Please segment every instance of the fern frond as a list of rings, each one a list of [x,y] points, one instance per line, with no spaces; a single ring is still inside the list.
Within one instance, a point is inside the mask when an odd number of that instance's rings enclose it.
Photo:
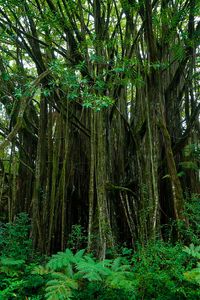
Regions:
[[[88,255],[87,254],[84,258],[84,260],[88,263],[95,264],[96,263],[95,259]]]
[[[119,257],[118,256],[113,262],[110,269],[111,271],[109,275],[106,279],[106,284],[111,288],[117,289],[121,289],[129,293],[134,291],[134,288],[136,284],[136,280],[134,277],[133,272],[131,272],[131,265],[127,264],[124,264],[124,262],[123,258]]]
[[[106,284],[110,287],[116,289],[120,289],[126,292],[133,292],[136,286],[136,280],[125,279],[123,275],[121,274],[116,274],[118,275],[111,278],[107,278]]]
[[[192,270],[185,273],[184,274],[185,278],[189,281],[198,283],[200,286],[200,264],[198,267]]]
[[[53,280],[49,282],[49,286],[47,287],[45,291],[46,291],[45,298],[48,300],[64,300],[71,299],[71,290],[66,287],[64,283],[57,280]]]
[[[17,267],[21,267],[25,262],[24,260],[20,259],[17,260],[17,259],[6,257],[1,257],[0,262],[1,265],[6,266]]]
[[[0,299],[2,300],[13,299],[17,299],[16,289],[17,290],[19,290],[24,286],[25,282],[24,280],[15,280],[12,282],[10,282],[9,286],[6,288],[0,291]]]
[[[190,245],[189,247],[185,247],[184,252],[185,252],[194,257],[200,259],[200,246],[196,246],[195,248],[194,244],[190,244]]]
[[[83,278],[87,279],[90,281],[102,281],[104,278],[105,277],[109,275],[111,271],[111,270],[106,266],[110,264],[110,261],[106,261],[97,262],[92,259],[90,258],[92,257],[85,257],[85,261],[81,261],[76,267],[79,272],[79,274],[83,274]]]
[[[196,268],[195,268],[192,270],[185,273],[184,274],[185,278],[189,281],[192,281],[199,284],[200,286],[200,263],[198,263]],[[188,247],[185,247],[184,252],[188,253],[190,255],[195,258],[200,259],[200,246],[196,246],[195,248],[194,244],[192,244]]]
[[[65,252],[58,252],[57,254],[53,255],[49,262],[47,264],[47,268],[48,268],[55,271],[58,270],[58,271],[63,269],[67,267],[68,267],[68,265],[75,262],[74,256],[71,250],[67,248]]]
[[[47,268],[43,266],[42,266],[38,265],[40,266],[35,266],[32,271],[31,274],[45,275],[50,273],[50,270]]]
[[[85,251],[85,249],[83,249],[77,252],[76,253],[74,256],[74,258],[76,262],[77,263],[83,259]]]
[[[25,261],[20,259],[21,260],[17,260],[13,258],[3,257],[1,257],[0,262],[0,272],[4,273],[10,276],[14,276],[18,275],[21,271],[23,264],[24,266]]]
[[[117,271],[121,272],[119,271],[121,271],[125,273],[126,272],[130,272],[131,270],[131,266],[129,265],[122,265],[118,267]]]
[[[47,282],[47,286],[45,290],[46,292],[45,298],[48,300],[66,300],[71,299],[72,295],[72,290],[78,288],[78,285],[76,281],[70,278],[64,274],[55,272],[56,273],[52,273],[52,279]]]
[[[113,264],[112,262],[111,269],[114,271],[116,271],[120,268],[121,264],[121,257],[117,257],[119,258],[114,259]]]
[[[77,283],[74,279],[70,278],[66,275],[60,272],[55,272],[51,274],[52,279],[58,280],[66,283],[68,287],[72,289],[76,289],[78,288],[78,284]]]
[[[113,262],[111,266],[111,270],[116,272],[119,271],[130,271],[131,269],[131,265],[127,264],[124,264],[123,258],[119,257],[117,258],[113,261]]]

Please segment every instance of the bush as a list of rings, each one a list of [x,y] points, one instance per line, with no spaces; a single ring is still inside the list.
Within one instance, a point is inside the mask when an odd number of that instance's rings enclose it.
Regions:
[[[69,235],[67,243],[68,247],[69,248],[75,251],[82,249],[85,247],[86,247],[87,241],[87,237],[86,233],[84,229],[81,225],[77,224],[73,225],[72,226],[71,233]]]
[[[45,267],[41,267],[35,272],[38,274],[48,274],[48,278],[45,291],[46,300],[73,299],[78,299],[82,300],[91,299],[112,299],[122,299],[126,300],[141,299],[158,299],[162,300],[181,299],[199,299],[200,295],[197,283],[186,280],[185,274],[191,270],[196,264],[196,258],[191,257],[187,253],[183,251],[183,246],[179,244],[175,246],[161,242],[149,243],[146,247],[138,247],[138,251],[130,258],[126,256],[118,257],[114,259],[99,261],[90,255],[84,253],[83,249],[74,254],[69,248],[64,252],[60,252],[52,256]],[[130,255],[131,251],[127,253]]]
[[[192,246],[183,248],[182,244],[173,245],[159,241],[155,241],[148,244],[144,247],[138,245],[136,253],[132,249],[124,248],[121,249],[121,254],[117,257],[100,261],[84,250],[74,251],[81,246],[83,234],[79,227],[75,228],[74,233],[71,237],[72,247],[63,252],[59,252],[48,259],[47,263],[43,265],[38,265],[36,261],[42,261],[40,257],[35,256],[32,247],[32,243],[29,237],[30,223],[27,214],[20,214],[13,223],[7,224],[1,227],[0,238],[0,299],[5,300],[11,300],[15,299],[22,300],[26,299],[31,300],[65,300],[69,299],[90,300],[96,299],[103,300],[116,300],[120,299],[124,300],[151,299],[165,300],[178,299],[182,300],[187,299],[195,300],[200,298],[199,281],[199,247]],[[76,244],[74,244],[76,234],[79,238]]]
[[[187,222],[179,221],[178,224],[178,229],[181,236],[180,237],[182,241],[183,242],[188,245],[190,244],[199,245],[200,243],[200,195],[198,194],[193,194],[192,197],[186,197],[185,204],[185,209],[184,213],[187,220]]]
[[[52,256],[45,268],[41,267],[35,269],[36,274],[40,274],[43,275],[48,274],[48,280],[46,285],[45,294],[47,300],[74,299],[119,299],[119,294],[121,299],[135,299],[134,290],[135,281],[133,275],[130,264],[124,264],[123,260],[119,257],[113,260],[109,260],[99,261],[90,255],[84,253],[84,250],[80,250],[75,255],[69,248],[64,252],[60,252]]]
[[[192,245],[191,243],[190,247],[185,247],[184,251],[190,255],[190,256],[198,259],[197,266],[190,271],[186,272],[184,275],[187,280],[191,282],[198,283],[196,284],[200,285],[200,246],[194,247],[193,243]]]
[[[22,259],[26,260],[32,255],[33,251],[32,245],[32,241],[29,237],[30,229],[30,219],[29,219],[27,214],[25,213],[20,213],[12,223],[2,224],[1,223],[0,230],[0,255],[2,256],[9,257],[13,257],[17,259]]]
[[[184,272],[191,269],[195,261],[189,257],[187,253],[183,252],[183,247],[180,243],[175,246],[161,242],[149,243],[145,248],[140,247],[132,259],[133,267],[133,271],[137,280],[137,284],[136,288],[137,292],[137,299],[160,299],[164,300],[179,299],[199,299],[200,293],[197,289],[197,284],[188,284],[184,276]]]
[[[31,260],[33,260],[34,254],[32,246],[32,241],[29,237],[30,229],[30,221],[26,213],[20,213],[12,223],[2,224],[0,228],[0,300],[11,300],[16,299],[20,300],[29,299],[33,299],[38,300],[43,299],[42,290],[45,284],[45,278],[37,274],[32,274],[33,269],[35,268],[35,263]],[[37,297],[35,298],[34,294],[37,294]]]

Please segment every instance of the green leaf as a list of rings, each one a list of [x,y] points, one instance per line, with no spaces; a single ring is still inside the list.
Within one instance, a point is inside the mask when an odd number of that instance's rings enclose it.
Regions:
[[[49,262],[47,264],[47,268],[51,269],[49,270],[55,270],[53,271],[64,269],[62,268],[66,268],[72,263],[74,263],[74,257],[72,251],[70,249],[66,249],[66,251],[64,252],[58,252],[57,254],[53,255]]]
[[[2,74],[2,78],[4,81],[8,81],[10,79],[10,75],[7,73],[3,72]]]
[[[62,274],[55,273],[52,279],[47,282],[47,286],[45,290],[46,294],[45,293],[45,298],[48,300],[64,300],[71,299],[72,295],[72,290],[78,288],[78,284],[73,280],[67,277]]]
[[[180,162],[179,164],[183,169],[198,170],[199,168],[196,162],[190,161],[186,161],[184,162]]]

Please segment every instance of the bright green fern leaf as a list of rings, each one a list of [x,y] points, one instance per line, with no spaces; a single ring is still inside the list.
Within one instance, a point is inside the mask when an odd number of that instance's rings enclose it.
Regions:
[[[105,277],[109,275],[111,271],[108,267],[109,265],[110,267],[110,261],[108,260],[97,262],[90,257],[86,256],[85,259],[85,261],[80,262],[77,266],[77,271],[78,269],[79,273],[83,275],[83,278],[87,279],[90,281],[102,281],[104,278]]]
[[[69,265],[75,262],[74,256],[71,250],[67,248],[65,252],[58,252],[57,254],[53,255],[49,262],[47,264],[47,268],[52,269],[50,270],[58,271],[63,269],[69,267]]]
[[[45,298],[48,300],[66,300],[71,299],[72,295],[72,290],[78,288],[78,285],[76,281],[61,273],[52,273],[52,279],[47,282],[47,286],[45,290],[46,292]]]

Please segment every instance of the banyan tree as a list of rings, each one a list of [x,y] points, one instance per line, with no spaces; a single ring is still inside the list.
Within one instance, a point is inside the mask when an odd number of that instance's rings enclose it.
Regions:
[[[198,17],[200,7],[197,0],[87,0],[2,0],[0,4],[0,97],[1,107],[0,130],[0,171],[0,212],[1,221],[12,221],[18,212],[25,211],[31,216],[34,246],[44,253],[49,253],[67,247],[67,240],[74,224],[79,224],[87,231],[87,249],[95,251],[100,258],[104,258],[107,250],[121,242],[133,247],[137,241],[141,243],[157,237],[167,238],[167,226],[179,220],[189,226],[184,210],[186,195],[200,192],[199,161],[200,154],[199,141],[200,126],[199,119],[199,43],[200,25]],[[173,228],[173,239],[179,238],[178,228]]]

